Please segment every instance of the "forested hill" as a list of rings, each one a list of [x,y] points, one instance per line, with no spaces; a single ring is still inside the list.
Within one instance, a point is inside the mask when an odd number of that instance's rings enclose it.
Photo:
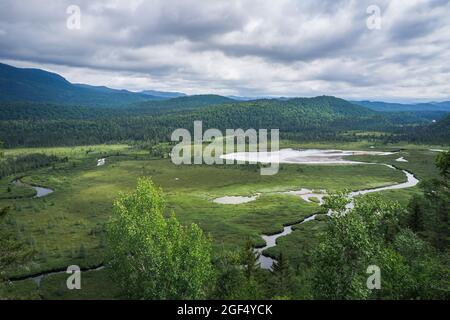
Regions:
[[[174,98],[186,96],[186,94],[181,92],[166,92],[154,90],[145,90],[140,92],[143,94],[159,97],[166,98]]]
[[[203,120],[205,126],[222,129],[229,128],[279,128],[285,131],[295,132],[310,128],[316,128],[321,127],[326,130],[325,125],[345,120],[356,122],[369,118],[376,117],[378,113],[369,109],[354,105],[342,99],[326,96],[311,98],[296,98],[284,101],[273,99],[265,99],[246,102],[236,102],[214,107],[205,108],[188,112],[162,116],[161,119],[167,119],[168,121],[180,124],[180,127],[185,126],[191,123],[195,120]]]
[[[283,101],[275,99],[264,99],[252,101],[238,101],[218,95],[195,95],[159,101],[150,101],[119,108],[100,108],[85,106],[70,106],[58,104],[40,103],[8,102],[0,103],[0,120],[37,120],[80,119],[117,118],[125,117],[170,114],[186,114],[190,118],[201,118],[205,117],[218,118],[231,124],[240,121],[236,114],[246,114],[250,118],[258,119],[262,117],[273,118],[276,123],[304,117],[303,118],[310,121],[313,117],[324,120],[335,119],[350,116],[361,116],[376,115],[377,113],[368,109],[351,104],[344,100],[333,97],[297,98]]]
[[[213,106],[233,103],[238,102],[233,99],[218,95],[210,94],[203,95],[197,95],[177,97],[171,99],[159,101],[147,101],[129,106],[127,111],[142,114],[152,114],[182,111],[188,111]]]
[[[196,95],[180,97],[164,100],[158,100],[132,104],[118,108],[113,106],[100,108],[92,106],[86,106],[44,103],[34,102],[0,102],[0,120],[35,120],[76,119],[90,119],[137,116],[155,115],[165,113],[170,113],[182,111],[188,111],[220,105],[233,103],[237,101],[228,98],[216,95]]]
[[[111,106],[118,106],[143,101],[158,99],[161,98],[141,93],[135,93],[124,90],[116,90],[104,87],[96,87],[85,85],[76,85],[71,83],[57,74],[38,69],[15,68],[15,67],[0,63],[0,102],[41,102],[70,105]]]
[[[387,112],[404,112],[408,111],[419,112],[450,112],[450,101],[436,102],[425,103],[409,104],[392,103],[376,101],[353,101],[354,104],[366,107],[376,111]]]
[[[405,128],[404,136],[408,138],[409,141],[422,143],[423,142],[430,142],[444,144],[450,144],[450,114],[435,123],[431,124],[432,125],[416,128]]]
[[[9,117],[3,116],[0,122],[0,140],[5,141],[6,146],[44,146],[85,144],[137,140],[155,141],[168,140],[173,130],[177,128],[192,128],[194,120],[204,120],[204,128],[235,129],[240,128],[244,129],[255,128],[280,129],[282,137],[308,140],[323,139],[337,139],[340,131],[360,129],[360,130],[379,129],[393,130],[396,126],[391,119],[375,111],[352,104],[339,98],[324,96],[312,98],[297,98],[284,101],[273,99],[239,102],[225,98],[228,103],[190,109],[198,103],[197,99],[220,100],[224,97],[210,96],[174,98],[175,104],[166,103],[167,112],[156,114],[152,111],[152,106],[147,105],[137,108],[103,109],[84,107],[75,107],[44,105],[35,105],[30,108],[25,104],[20,106],[14,104],[1,107],[8,109]],[[193,103],[188,108],[185,99]],[[14,110],[18,110],[15,119],[12,115]]]
[[[355,105],[345,100],[330,96],[321,96],[312,98],[294,98],[285,100],[273,99],[263,99],[251,101],[234,101],[220,105],[198,107],[192,108],[187,106],[182,108],[167,106],[165,110],[170,110],[165,114],[160,114],[158,120],[184,127],[191,125],[196,120],[203,120],[205,126],[222,129],[229,128],[277,128],[286,132],[302,132],[307,135],[309,129],[313,130],[309,133],[314,136],[318,131],[327,132],[333,132],[349,130],[386,130],[391,131],[398,127],[413,125],[425,125],[431,123],[432,119],[439,119],[446,113],[434,112],[419,114],[414,112],[380,113],[367,108]],[[168,104],[171,100],[163,102]]]

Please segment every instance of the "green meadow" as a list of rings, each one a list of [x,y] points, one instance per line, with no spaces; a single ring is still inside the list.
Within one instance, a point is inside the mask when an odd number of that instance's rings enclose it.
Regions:
[[[165,191],[167,202],[167,214],[174,212],[179,220],[185,224],[194,222],[212,236],[216,249],[225,248],[231,249],[241,247],[249,237],[257,245],[264,245],[260,234],[277,232],[285,225],[297,222],[319,210],[318,203],[306,202],[296,196],[282,194],[278,192],[307,188],[315,190],[325,189],[331,192],[343,190],[351,191],[400,183],[406,180],[403,172],[379,165],[281,165],[279,173],[273,176],[261,176],[258,167],[254,165],[175,165],[168,159],[152,157],[148,151],[125,145],[97,145],[68,148],[26,148],[5,150],[5,157],[11,157],[31,153],[41,153],[69,157],[67,162],[21,174],[23,182],[53,189],[54,193],[42,198],[33,198],[34,190],[26,186],[10,186],[15,176],[6,177],[0,181],[0,207],[10,207],[6,227],[36,251],[30,262],[6,273],[11,277],[22,277],[52,270],[61,270],[72,264],[85,268],[102,265],[106,248],[104,236],[105,225],[112,213],[112,204],[119,194],[133,191],[139,177],[148,176]],[[39,288],[32,280],[17,281],[10,285],[4,295],[40,299],[117,298],[118,291],[108,280],[108,270],[83,272],[84,289],[79,292],[70,292],[65,288],[66,273],[44,277]],[[375,146],[374,150],[402,150],[397,154],[386,156],[361,156],[348,158],[354,160],[392,164],[399,168],[412,171],[419,179],[438,175],[433,162],[437,153],[427,147],[393,145],[388,148]],[[313,221],[295,227],[292,234],[279,240],[279,246],[268,250],[269,255],[277,256],[282,250],[299,267],[308,260],[302,253],[309,247],[315,245],[325,222]],[[370,148],[370,142],[354,144],[297,144],[284,140],[281,147],[304,148],[335,148],[360,150]],[[226,196],[248,196],[260,194],[256,201],[237,205],[228,205],[213,203],[214,198]],[[382,192],[386,198],[405,203],[420,188],[414,187],[409,189]],[[105,166],[97,166],[97,159],[107,157]],[[409,162],[395,162],[401,156],[405,157]]]

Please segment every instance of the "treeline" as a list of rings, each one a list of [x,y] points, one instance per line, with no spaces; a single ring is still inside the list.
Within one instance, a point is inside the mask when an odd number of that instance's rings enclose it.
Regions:
[[[98,118],[107,114],[108,111],[111,116],[112,109],[98,109],[91,107],[73,106],[57,105],[45,103],[6,102],[2,102],[0,106],[0,121],[21,120],[46,120],[69,119],[93,119]]]
[[[114,118],[112,119],[88,120],[66,120],[36,121],[16,121],[0,122],[0,136],[5,142],[5,147],[28,146],[50,146],[95,144],[133,140],[147,140],[166,141],[170,136],[171,130],[165,126],[155,124],[154,119],[140,118]]]
[[[173,130],[180,128],[192,129],[194,121],[202,119],[204,128],[230,129],[247,128],[280,129],[281,137],[306,141],[321,140],[346,141],[357,138],[343,135],[345,131],[353,130],[380,131],[391,133],[398,132],[401,139],[414,138],[428,120],[427,116],[415,115],[410,113],[398,114],[380,113],[334,97],[298,98],[286,100],[265,99],[253,101],[241,102],[218,96],[196,96],[178,98],[162,101],[155,101],[123,108],[105,108],[56,106],[45,104],[36,105],[14,104],[2,105],[0,119],[0,138],[4,140],[7,147],[26,146],[52,146],[89,144],[128,141],[168,141]],[[428,137],[442,139],[439,135],[443,128],[438,128]]]
[[[111,142],[134,141],[145,141],[149,140],[163,142],[169,141],[173,131],[178,128],[186,128],[192,132],[194,120],[204,120],[203,126],[205,130],[209,128],[217,128],[223,130],[227,129],[270,128],[279,128],[282,138],[307,141],[322,140],[345,141],[354,140],[354,138],[340,135],[347,128],[341,123],[336,123],[319,120],[310,122],[302,120],[297,122],[291,120],[284,125],[271,120],[264,121],[263,119],[255,120],[238,113],[234,119],[215,117],[212,113],[203,115],[191,115],[187,117],[179,116],[153,117],[130,117],[90,120],[66,120],[14,121],[0,122],[0,136],[5,142],[5,147],[29,146],[33,147],[40,146],[50,146],[95,144]],[[358,121],[352,121],[356,124],[352,127],[363,130],[365,125],[356,125]]]
[[[427,126],[409,127],[398,128],[399,138],[400,139],[408,141],[415,143],[424,143],[447,144],[450,142],[450,115],[447,116],[438,121],[437,122]]]
[[[125,106],[118,106],[102,107],[75,105],[59,104],[32,102],[0,102],[0,121],[7,120],[60,120],[87,119],[114,118],[153,115],[194,110],[223,104],[236,102],[236,101],[225,97],[214,95],[200,95],[196,96],[189,96],[163,100],[148,101],[144,103],[136,103]]]
[[[67,162],[68,158],[66,157],[62,158],[52,155],[48,155],[36,153],[32,154],[23,155],[15,157],[8,157],[4,159],[0,159],[0,179],[4,178],[4,177],[34,169],[50,166],[56,163]]]

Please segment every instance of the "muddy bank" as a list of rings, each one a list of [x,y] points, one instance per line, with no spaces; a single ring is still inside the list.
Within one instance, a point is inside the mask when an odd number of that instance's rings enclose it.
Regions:
[[[264,152],[239,152],[222,155],[221,158],[226,160],[243,161],[254,163],[263,163],[308,164],[315,164],[319,165],[324,164],[367,164],[364,162],[345,160],[344,157],[351,156],[372,155],[385,156],[394,154],[394,152],[364,151],[337,150],[333,149],[302,149],[298,150],[290,149],[282,149],[278,151]]]

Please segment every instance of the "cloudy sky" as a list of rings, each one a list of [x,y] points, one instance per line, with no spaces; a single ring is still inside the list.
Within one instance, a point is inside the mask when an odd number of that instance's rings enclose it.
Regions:
[[[250,96],[297,96],[334,95],[349,99],[374,99],[392,101],[414,101],[445,100],[450,98],[450,0],[359,0],[355,1],[281,0],[266,1],[258,0],[207,0],[97,0],[0,0],[0,61],[22,67],[37,67],[59,73],[72,82],[123,88],[135,91],[149,89],[180,91],[190,94],[211,93]],[[72,4],[81,10],[80,29],[76,29],[76,17],[67,11]]]

